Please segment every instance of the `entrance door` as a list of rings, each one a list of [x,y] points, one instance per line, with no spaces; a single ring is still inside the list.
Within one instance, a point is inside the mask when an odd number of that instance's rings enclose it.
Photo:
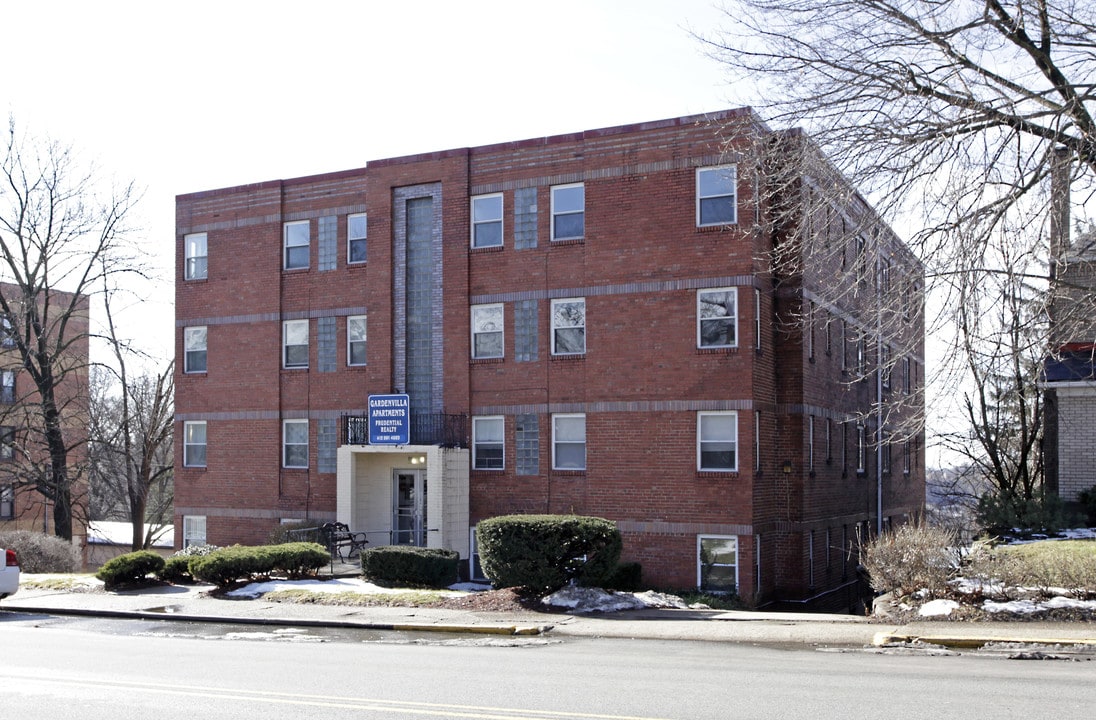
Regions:
[[[426,543],[427,511],[426,470],[394,470],[393,544],[424,547]]]

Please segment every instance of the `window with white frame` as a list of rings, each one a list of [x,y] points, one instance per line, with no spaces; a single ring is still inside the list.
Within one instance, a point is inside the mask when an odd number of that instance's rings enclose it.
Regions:
[[[808,425],[807,429],[808,433],[808,470],[812,472],[815,470],[815,419],[813,415],[808,415]]]
[[[761,446],[760,442],[761,426],[761,415],[760,411],[755,411],[754,416],[754,436],[755,472],[761,472],[761,461],[760,450]]]
[[[283,367],[287,369],[307,368],[309,364],[309,320],[304,320],[283,321]]]
[[[551,190],[551,241],[578,239],[584,238],[584,221],[585,199],[583,182],[574,184],[553,186]]]
[[[2,370],[0,373],[0,403],[7,404],[11,404],[15,402],[15,388],[16,374],[14,370]]]
[[[184,236],[185,258],[185,280],[206,279],[208,274],[207,243],[207,233],[189,233]]]
[[[308,468],[309,420],[283,420],[283,468]]]
[[[284,270],[308,268],[310,261],[310,221],[285,222],[283,226],[284,244]]]
[[[207,371],[207,329],[204,325],[184,328],[184,373],[203,373]]]
[[[10,519],[14,518],[14,487],[9,484],[0,486],[0,519]]]
[[[10,348],[16,346],[16,341],[14,325],[11,317],[3,314],[0,318],[0,347]]]
[[[737,223],[736,200],[737,171],[735,164],[708,168],[698,168],[696,175],[696,220],[699,227]]]
[[[738,592],[737,536],[697,535],[697,587],[710,592],[727,593]]]
[[[471,199],[471,214],[472,218],[471,235],[471,248],[497,247],[503,245],[503,197],[501,193],[486,195],[476,196]]]
[[[569,298],[551,300],[551,351],[553,355],[577,355],[586,353],[586,308],[585,299],[581,298]]]
[[[366,212],[347,215],[347,264],[365,263],[367,259],[367,229],[368,225]]]
[[[485,470],[500,470],[505,468],[504,455],[504,419],[501,415],[490,417],[474,417],[472,425],[473,463],[474,469]]]
[[[347,365],[352,366],[363,366],[367,364],[367,318],[364,314],[359,316],[348,316],[346,321],[347,325],[346,335],[347,343]]]
[[[857,465],[856,469],[857,473],[865,473],[867,468],[867,457],[866,434],[865,425],[858,423],[856,427],[857,459]]]
[[[737,288],[726,288],[705,289],[697,291],[697,348],[721,348],[737,346]]]
[[[184,467],[206,467],[207,449],[207,425],[205,421],[185,421],[184,426],[183,463]]]
[[[207,520],[206,516],[187,515],[183,517],[183,535],[182,546],[184,549],[191,546],[198,546],[207,544],[206,533]]]
[[[703,471],[737,471],[737,411],[718,411],[697,413],[697,469]]]
[[[553,469],[564,470],[584,470],[586,466],[586,419],[585,414],[554,414],[552,418],[553,445],[552,454]]]
[[[477,359],[500,358],[504,357],[504,304],[497,304],[473,305],[471,309],[472,357]]]
[[[762,346],[761,341],[761,294],[760,289],[754,288],[755,340],[755,349],[760,351]]]

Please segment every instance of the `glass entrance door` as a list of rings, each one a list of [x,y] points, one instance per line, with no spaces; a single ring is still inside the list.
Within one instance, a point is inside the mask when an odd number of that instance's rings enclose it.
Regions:
[[[393,544],[424,547],[426,543],[427,511],[426,470],[394,470]]]

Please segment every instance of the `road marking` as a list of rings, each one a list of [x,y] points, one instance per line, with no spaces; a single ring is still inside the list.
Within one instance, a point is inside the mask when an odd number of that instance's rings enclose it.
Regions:
[[[20,683],[16,686],[0,682],[0,686],[25,688],[28,681],[47,684],[92,688],[113,688],[224,700],[255,701],[274,704],[345,709],[350,710],[399,712],[407,714],[430,716],[472,718],[480,720],[543,720],[547,718],[602,720],[668,720],[664,718],[559,711],[392,700],[372,698],[329,696],[189,685],[183,685],[98,679],[86,679],[24,674],[5,670],[0,676]]]

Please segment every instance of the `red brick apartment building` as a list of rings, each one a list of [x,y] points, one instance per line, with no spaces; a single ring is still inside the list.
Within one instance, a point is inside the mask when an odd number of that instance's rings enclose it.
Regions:
[[[624,559],[641,562],[646,585],[734,590],[755,605],[842,606],[855,599],[857,538],[920,512],[924,494],[923,446],[911,420],[921,417],[922,329],[918,262],[854,191],[795,133],[772,133],[747,108],[720,113],[375,161],[364,168],[177,196],[176,524],[180,543],[263,543],[278,522],[341,520],[376,544],[405,543],[454,548],[477,575],[473,529],[478,520],[507,513],[580,513],[613,519],[625,537]],[[407,394],[410,436],[404,444],[370,443],[366,427],[370,396]],[[882,324],[882,297],[902,293],[904,322]],[[818,237],[828,251],[787,252]]]
[[[35,479],[48,472],[49,459],[41,400],[34,381],[21,359],[18,344],[20,340],[34,348],[39,339],[34,326],[20,309],[20,287],[9,283],[0,283],[0,291],[7,299],[15,317],[0,316],[0,530],[32,530],[55,533],[54,503],[35,487]],[[69,477],[73,479],[70,499],[73,540],[82,545],[87,535],[87,486],[86,475],[87,453],[89,353],[89,305],[87,296],[52,290],[48,303],[40,303],[37,320],[41,324],[47,352],[56,353],[61,358],[53,370],[60,378],[55,390],[55,399],[60,412],[60,423],[68,449],[67,462]],[[58,344],[55,331],[64,322],[64,339]]]

